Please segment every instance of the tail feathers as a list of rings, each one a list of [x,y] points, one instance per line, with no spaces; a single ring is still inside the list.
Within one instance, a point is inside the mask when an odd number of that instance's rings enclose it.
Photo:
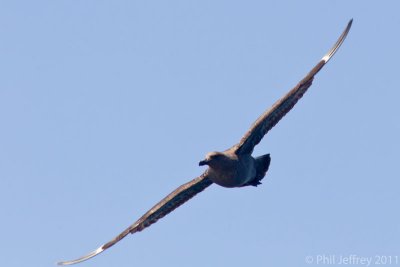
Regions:
[[[263,179],[267,172],[269,168],[271,160],[270,154],[267,154],[256,158],[256,168],[257,172],[256,176],[256,180],[258,180],[258,183],[261,184],[261,179]]]
[[[265,176],[269,168],[269,167],[271,160],[270,154],[265,154],[267,155],[258,156],[260,157],[255,158],[256,162],[256,174],[255,178],[251,181],[243,185],[244,186],[249,186],[249,185],[253,186],[257,186],[261,184],[261,181]]]

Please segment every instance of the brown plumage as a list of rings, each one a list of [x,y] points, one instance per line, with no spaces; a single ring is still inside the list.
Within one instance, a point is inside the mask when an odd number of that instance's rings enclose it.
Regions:
[[[59,262],[58,265],[68,265],[81,262],[93,257],[114,245],[129,234],[132,234],[141,231],[169,213],[200,192],[212,184],[211,180],[207,178],[207,171],[200,176],[187,183],[183,184],[155,205],[139,219],[134,223],[113,239],[92,252],[82,257],[75,260],[63,262]]]
[[[333,47],[309,73],[291,90],[282,98],[275,103],[272,107],[261,115],[243,137],[239,143],[223,152],[212,152],[207,154],[205,159],[200,161],[199,165],[208,165],[209,168],[200,176],[189,182],[180,186],[154,206],[139,219],[116,237],[89,254],[75,260],[69,261],[59,262],[58,265],[68,265],[82,262],[95,256],[114,245],[130,233],[132,234],[141,231],[169,213],[202,191],[213,183],[226,187],[258,186],[269,168],[270,160],[269,154],[255,158],[251,155],[255,146],[261,141],[265,134],[277,124],[294,106],[312,84],[314,77],[331,58],[343,42],[347,35],[352,24],[351,19],[346,28]]]

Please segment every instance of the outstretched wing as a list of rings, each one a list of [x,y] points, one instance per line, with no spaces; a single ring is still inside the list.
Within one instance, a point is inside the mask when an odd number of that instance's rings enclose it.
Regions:
[[[57,265],[69,265],[78,263],[89,259],[95,256],[114,245],[130,233],[132,234],[141,231],[152,224],[156,222],[161,218],[168,214],[178,207],[209,186],[213,183],[208,177],[207,171],[200,176],[187,183],[180,186],[154,206],[133,224],[113,239],[90,253],[75,260],[60,262]]]
[[[242,138],[238,144],[234,147],[236,154],[251,154],[255,146],[261,141],[265,134],[275,126],[293,107],[311,85],[315,76],[330,59],[334,55],[345,39],[352,25],[352,20],[350,20],[346,28],[332,48],[310,72],[291,90],[282,98],[275,103],[272,107],[260,116],[249,130]]]

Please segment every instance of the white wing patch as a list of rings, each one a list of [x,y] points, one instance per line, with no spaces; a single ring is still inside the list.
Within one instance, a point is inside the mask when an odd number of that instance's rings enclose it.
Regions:
[[[88,254],[82,257],[75,260],[69,261],[59,262],[56,264],[62,266],[69,265],[70,265],[82,262],[87,260],[99,254],[105,250],[104,247],[104,245],[102,245],[102,246]]]

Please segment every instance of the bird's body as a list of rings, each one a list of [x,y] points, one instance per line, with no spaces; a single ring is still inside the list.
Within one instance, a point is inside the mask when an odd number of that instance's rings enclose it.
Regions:
[[[133,234],[142,230],[154,223],[178,207],[209,186],[214,183],[224,187],[258,186],[268,170],[270,163],[270,158],[269,154],[257,157],[252,156],[254,147],[261,141],[265,134],[275,126],[293,107],[311,85],[315,76],[331,58],[343,42],[349,31],[353,20],[351,20],[342,34],[332,48],[304,78],[291,90],[258,118],[249,130],[243,137],[240,142],[229,149],[222,152],[212,152],[207,154],[204,160],[200,161],[199,166],[208,165],[207,169],[203,174],[189,182],[180,186],[154,206],[133,224],[113,239],[92,252],[80,258],[71,261],[59,262],[58,265],[67,265],[82,262],[95,256],[114,245],[129,234]]]
[[[232,149],[229,149],[223,152],[212,152],[207,154],[205,160],[200,162],[199,165],[203,165],[207,164],[209,166],[208,173],[210,179],[215,183],[221,186],[226,187],[240,187],[255,178],[256,175],[255,160],[251,155],[236,155]]]
[[[212,152],[207,154],[205,159],[199,163],[200,166],[204,165],[208,165],[208,176],[211,181],[221,186],[230,188],[235,187],[241,187],[249,185],[258,185],[260,180],[264,177],[269,166],[270,160],[269,154],[268,154],[256,159],[250,154],[243,154],[243,155],[235,153],[234,147],[222,152]]]

